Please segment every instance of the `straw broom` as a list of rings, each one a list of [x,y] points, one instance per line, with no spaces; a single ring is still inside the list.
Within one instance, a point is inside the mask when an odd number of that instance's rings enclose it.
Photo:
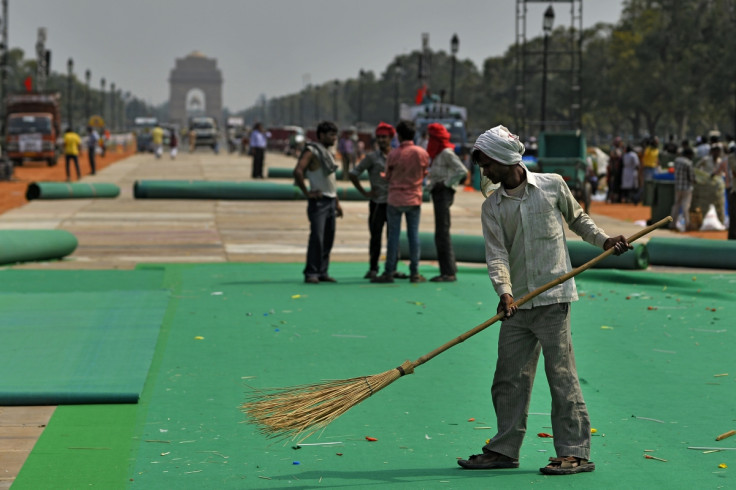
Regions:
[[[412,362],[408,360],[397,367],[379,374],[291,387],[254,390],[248,397],[248,401],[242,405],[241,410],[249,416],[249,422],[258,426],[261,433],[272,438],[289,438],[303,440],[322,429],[351,408],[389,385],[401,377],[413,373],[414,369],[452,347],[462,342],[503,318],[504,313],[499,313],[488,320]],[[514,302],[515,306],[520,306],[542,293],[562,283],[588,269],[613,253],[613,246],[588,262],[563,275]],[[671,222],[672,218],[668,216],[656,223],[636,233],[628,238],[629,244],[654,230]]]

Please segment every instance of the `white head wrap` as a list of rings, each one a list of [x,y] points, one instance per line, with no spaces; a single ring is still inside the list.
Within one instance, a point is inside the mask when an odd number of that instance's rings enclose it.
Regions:
[[[511,166],[520,163],[525,149],[524,145],[520,141],[518,136],[511,133],[506,127],[499,125],[487,131],[479,136],[474,144],[473,151],[479,150],[489,157],[505,165]]]

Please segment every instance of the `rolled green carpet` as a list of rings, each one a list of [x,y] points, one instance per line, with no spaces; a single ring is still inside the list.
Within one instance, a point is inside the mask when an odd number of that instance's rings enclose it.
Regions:
[[[451,235],[456,262],[485,263],[485,243],[482,236],[470,235]],[[643,244],[636,244],[634,250],[618,256],[610,256],[595,265],[596,268],[631,269],[644,269],[649,265],[647,249]],[[584,241],[567,241],[572,266],[577,267],[600,255],[604,251]],[[419,233],[421,252],[421,260],[438,260],[434,241],[434,233]],[[409,248],[406,233],[402,231],[399,254],[401,259],[409,259]]]
[[[203,199],[226,200],[305,200],[304,195],[298,187],[290,184],[281,184],[268,182],[254,181],[239,182],[221,181],[151,180],[142,180],[134,182],[134,197],[140,199],[144,198],[155,199]],[[339,199],[349,201],[367,201],[365,197],[352,186],[337,188]],[[425,193],[424,198],[425,202],[429,200],[429,194]]]
[[[73,183],[55,182],[35,182],[28,185],[26,196],[27,200],[42,199],[59,199],[82,198],[114,198],[118,196],[120,192],[120,188],[116,185],[111,183],[85,183],[77,182]]]
[[[661,265],[687,267],[728,269],[736,269],[736,241],[730,240],[713,240],[693,238],[672,238],[652,237],[647,244],[651,265]]]
[[[134,198],[172,199],[207,199],[230,200],[293,200],[303,198],[301,191],[295,186],[287,184],[280,184],[265,182],[198,181],[186,180],[139,180],[134,183]]]
[[[635,243],[632,250],[618,256],[614,255],[610,255],[594,266],[596,268],[605,268],[635,270],[642,270],[647,268],[649,264],[649,255],[647,246],[640,243]],[[568,239],[567,244],[572,266],[578,267],[595,258],[604,251],[584,241],[578,240],[572,241]]]
[[[293,178],[293,168],[274,167],[267,169],[267,178]],[[343,174],[342,170],[338,169],[335,174],[338,180],[342,180]],[[360,180],[368,180],[368,174],[364,171],[360,176]]]
[[[78,244],[77,238],[72,234],[64,230],[0,230],[0,265],[11,264],[21,262],[38,261],[60,259],[72,253],[76,248]]]

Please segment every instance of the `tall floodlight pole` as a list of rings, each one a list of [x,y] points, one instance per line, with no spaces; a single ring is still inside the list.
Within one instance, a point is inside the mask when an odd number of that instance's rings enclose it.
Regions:
[[[555,14],[551,4],[544,13],[543,24],[544,37],[543,54],[543,71],[542,82],[541,105],[540,131],[544,131],[546,128],[546,104],[547,82],[547,67],[548,47],[549,35],[552,31]]]
[[[38,91],[43,91],[45,88],[45,83],[48,72],[48,68],[47,64],[48,60],[48,54],[45,48],[46,36],[46,29],[42,27],[38,28],[37,35],[36,49],[37,59],[37,69],[36,84]]]
[[[459,49],[459,39],[456,33],[452,36],[450,45],[452,57],[451,60],[452,64],[451,73],[451,86],[450,103],[455,105],[455,86],[456,64],[456,55]]]
[[[418,77],[421,87],[428,87],[429,85],[431,62],[431,55],[429,47],[429,33],[422,33],[422,50],[420,54],[419,61]]]
[[[397,59],[394,74],[394,80],[395,84],[394,91],[394,112],[395,120],[398,121],[400,120],[400,107],[399,103],[400,91],[400,81],[403,74],[403,69],[401,61]]]
[[[68,101],[67,105],[68,117],[68,126],[69,130],[73,130],[73,85],[72,81],[73,73],[73,59],[69,58],[67,63],[68,85]]]

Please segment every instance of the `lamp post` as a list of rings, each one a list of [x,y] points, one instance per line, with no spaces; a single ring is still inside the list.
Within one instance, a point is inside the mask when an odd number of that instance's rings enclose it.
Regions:
[[[452,57],[451,86],[450,101],[451,105],[455,103],[455,84],[456,62],[456,55],[459,49],[459,39],[456,33],[452,36],[450,44]]]
[[[319,106],[320,98],[319,99],[320,92],[320,88],[317,84],[314,88],[315,92],[314,93],[314,119],[316,124],[320,123],[319,122],[320,114]]]
[[[395,82],[394,93],[394,114],[397,122],[400,118],[400,108],[399,104],[400,86],[400,80],[403,73],[403,68],[400,60],[397,60],[394,73]]]
[[[70,130],[73,130],[72,99],[72,91],[73,87],[72,85],[73,63],[73,59],[69,58],[67,63],[68,77],[68,126]]]
[[[541,105],[540,131],[544,131],[546,128],[546,102],[547,80],[547,63],[549,34],[552,31],[555,13],[551,4],[544,13],[543,24],[544,37],[543,46],[543,73],[542,82]]]
[[[336,125],[337,124],[338,118],[338,94],[339,84],[340,84],[338,80],[335,80],[334,84],[333,97],[333,121]]]
[[[85,112],[86,124],[88,124],[91,116],[90,111],[90,90],[91,72],[88,68],[85,72],[85,81],[86,85],[85,96]]]
[[[105,91],[106,81],[104,77],[102,77],[100,82],[101,90],[101,97],[100,116],[104,122],[105,116]]]
[[[357,123],[363,121],[363,79],[365,75],[365,71],[361,68],[359,72],[358,87],[358,119]]]
[[[110,86],[110,94],[111,114],[110,129],[114,130],[116,123],[116,109],[115,84],[113,81]]]

